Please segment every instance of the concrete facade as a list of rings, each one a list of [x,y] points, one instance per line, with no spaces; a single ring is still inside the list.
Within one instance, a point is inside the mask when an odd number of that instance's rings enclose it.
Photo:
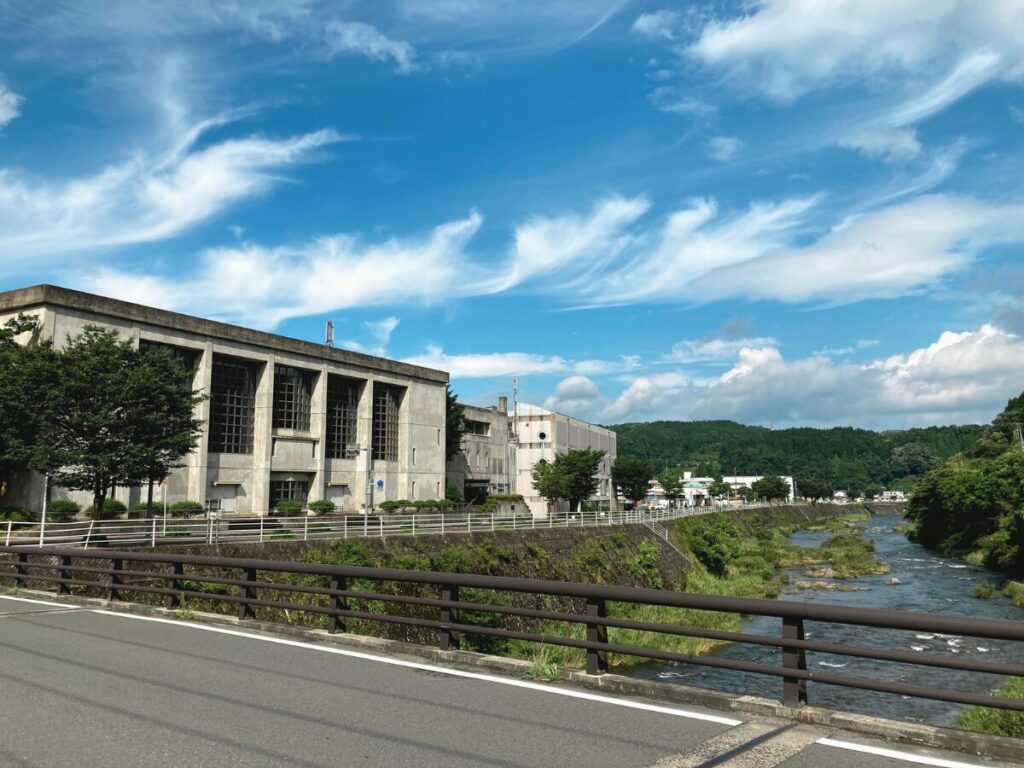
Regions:
[[[374,506],[387,499],[443,499],[445,478],[445,372],[430,369],[212,321],[51,286],[39,286],[0,294],[0,324],[22,312],[40,318],[43,339],[51,339],[57,347],[89,325],[112,329],[133,343],[165,345],[190,359],[194,387],[212,396],[198,407],[205,426],[197,448],[167,480],[167,501],[193,500],[224,513],[265,514],[272,509],[272,496],[305,491],[306,500],[330,499],[341,511],[360,511],[371,497]],[[241,450],[221,451],[211,444],[211,418],[226,408],[227,397],[214,392],[215,372],[229,369],[245,373],[247,390],[243,411],[252,426]],[[302,393],[302,423],[291,429],[275,423],[275,405],[286,401],[285,380],[275,389],[277,377],[294,376]],[[2,503],[41,507],[43,479],[31,477],[9,492]],[[338,428],[338,397],[329,393],[329,382],[347,392],[344,430]],[[386,453],[374,459],[375,402],[382,402],[378,446],[388,445]],[[144,488],[121,488],[114,497],[131,504],[144,498]],[[84,495],[53,488],[50,499],[68,497],[89,504]],[[333,458],[341,434],[347,436],[343,455]]]
[[[516,468],[515,492],[522,494],[535,517],[547,517],[549,504],[533,488],[532,469],[541,460],[552,461],[556,455],[572,449],[593,449],[605,452],[598,470],[598,489],[591,501],[603,509],[613,509],[616,502],[615,488],[611,478],[611,469],[617,455],[617,437],[614,431],[537,406],[519,403],[511,417],[513,438],[516,442]],[[561,501],[555,511],[559,513],[569,513],[568,501]]]
[[[486,408],[464,405],[467,430],[463,437],[460,453],[448,461],[447,472],[448,482],[459,488],[467,502],[481,501],[489,495],[514,493],[516,454],[514,443],[510,438],[510,420],[506,411],[508,403],[501,403],[496,407]]]

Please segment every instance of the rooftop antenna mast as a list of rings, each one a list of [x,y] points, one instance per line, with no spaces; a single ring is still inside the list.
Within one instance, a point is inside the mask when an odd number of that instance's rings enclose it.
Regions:
[[[330,320],[326,321],[325,340],[325,346],[333,349],[334,343],[334,322]]]

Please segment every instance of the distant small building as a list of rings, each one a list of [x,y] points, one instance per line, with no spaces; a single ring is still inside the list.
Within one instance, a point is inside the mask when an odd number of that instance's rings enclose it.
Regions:
[[[895,490],[886,490],[874,496],[874,501],[879,502],[906,502],[906,495],[903,491]]]
[[[839,504],[846,504],[849,500],[849,495],[844,491],[840,490],[833,493],[832,502]]]
[[[691,471],[684,471],[682,478],[683,484],[683,494],[677,502],[684,506],[705,506],[721,501],[736,500],[741,489],[751,489],[754,483],[763,478],[763,475],[737,476],[722,476],[722,482],[727,483],[733,491],[728,499],[716,499],[711,496],[709,488],[717,479],[710,477],[694,477]],[[656,507],[667,507],[669,503],[660,484],[655,481],[650,486],[646,504]],[[781,476],[782,480],[787,484],[789,491],[785,501],[792,502],[794,498],[792,477]]]

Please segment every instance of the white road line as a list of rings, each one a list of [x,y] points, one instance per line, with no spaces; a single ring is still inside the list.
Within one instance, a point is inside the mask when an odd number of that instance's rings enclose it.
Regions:
[[[50,606],[72,609],[78,609],[81,607],[74,604],[53,602],[49,601],[19,597],[7,595],[0,595],[0,599],[3,599],[36,604]]]
[[[885,757],[923,765],[934,766],[938,768],[987,768],[980,764],[963,762],[915,754],[898,750],[864,745],[852,742],[827,738],[823,738],[814,743],[826,746]]]
[[[539,691],[544,693],[591,701],[640,710],[732,726],[742,724],[740,720],[681,709],[625,700],[607,696],[498,676],[488,675],[338,648],[268,636],[253,634],[237,630],[196,623],[94,609],[93,613],[122,618],[168,624],[288,646],[376,662],[401,667]]]

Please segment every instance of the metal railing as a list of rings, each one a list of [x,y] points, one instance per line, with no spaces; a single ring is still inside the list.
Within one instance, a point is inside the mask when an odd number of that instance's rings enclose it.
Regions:
[[[88,520],[53,523],[13,522],[0,523],[0,542],[5,546],[81,546],[88,549],[97,546],[177,546],[199,543],[235,543],[369,537],[388,537],[430,534],[480,533],[492,531],[618,525],[670,520],[682,517],[710,513],[730,507],[710,506],[657,510],[590,511],[555,515],[539,519],[528,513],[515,514],[433,513],[395,513],[365,516],[342,515],[285,517],[229,516],[193,518],[160,517],[119,520]]]
[[[953,690],[808,670],[806,659],[808,653],[827,653],[885,662],[1000,675],[1024,676],[1024,665],[957,658],[806,639],[805,622],[960,635],[1007,641],[1024,641],[1024,622],[857,608],[825,604],[705,595],[671,591],[488,576],[129,551],[86,551],[66,548],[34,549],[0,547],[0,579],[17,587],[53,585],[58,593],[75,593],[120,600],[131,594],[136,601],[162,599],[166,608],[175,610],[186,600],[210,601],[223,608],[235,606],[239,618],[276,619],[273,610],[324,617],[328,632],[346,631],[346,620],[403,625],[436,634],[438,648],[451,649],[460,635],[502,638],[564,646],[585,650],[587,673],[599,675],[608,670],[608,653],[661,661],[689,663],[782,678],[784,704],[795,707],[806,703],[808,682],[965,704],[1024,711],[1024,700],[1003,698],[973,691]],[[724,631],[677,624],[634,621],[612,615],[619,602],[781,618],[781,636]],[[780,665],[687,654],[611,641],[608,634],[619,629],[777,647],[782,650]],[[553,623],[566,627],[585,625],[585,640],[542,631]],[[553,599],[536,607],[517,606],[511,598],[515,593]],[[518,629],[472,621],[482,614],[520,622]],[[460,589],[473,589],[473,600],[460,599]],[[551,610],[551,602],[572,609]]]

